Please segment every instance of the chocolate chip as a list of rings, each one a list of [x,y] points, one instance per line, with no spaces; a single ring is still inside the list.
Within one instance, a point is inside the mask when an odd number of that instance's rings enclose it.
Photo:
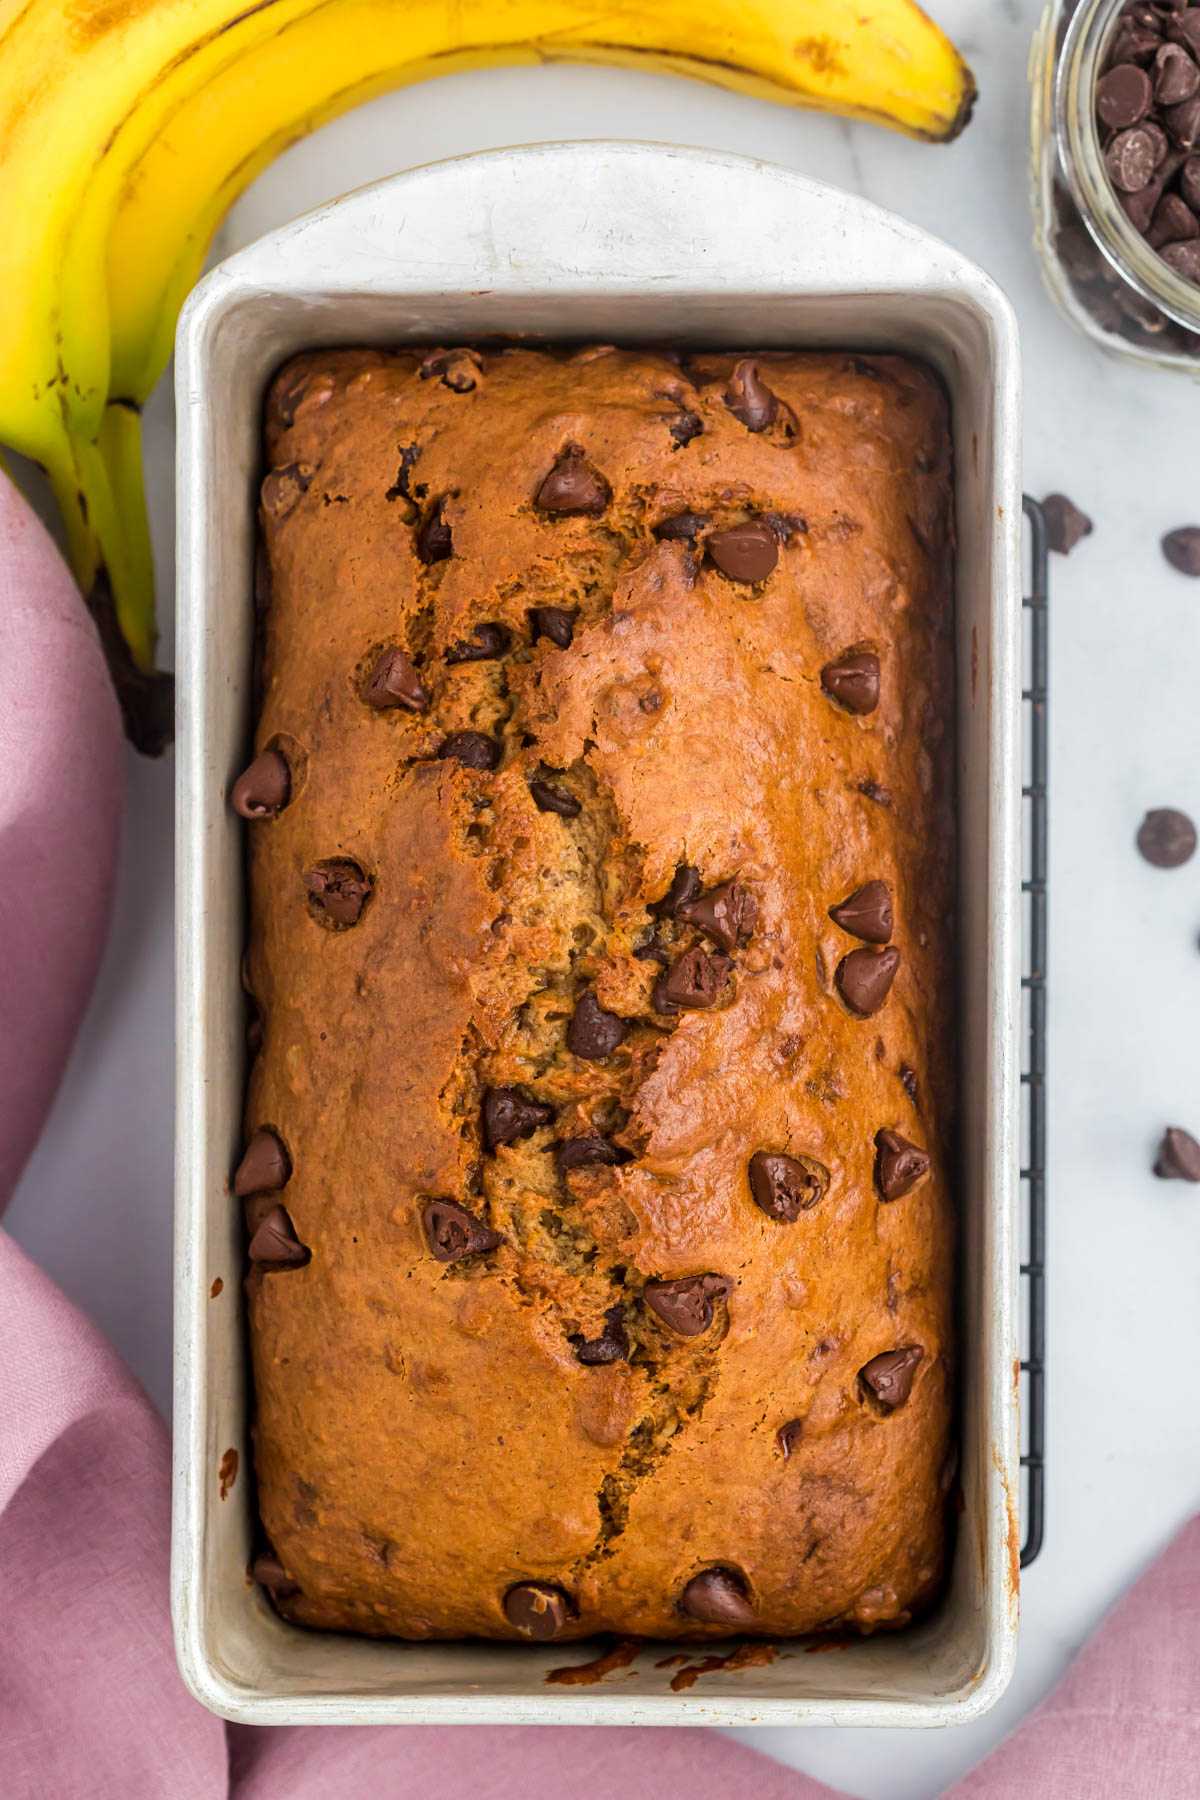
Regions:
[[[278,1559],[271,1551],[259,1552],[252,1562],[250,1572],[253,1579],[267,1590],[275,1601],[282,1601],[300,1593],[300,1587],[287,1573]]]
[[[910,1066],[906,1064],[901,1064],[899,1070],[900,1079],[908,1097],[913,1106],[919,1109],[919,1086],[916,1071]]]
[[[804,535],[808,529],[807,521],[800,515],[775,512],[767,512],[763,518],[781,544],[788,545],[794,536]]]
[[[1170,22],[1168,28],[1169,35],[1173,40],[1186,46],[1196,55],[1200,56],[1200,8],[1193,4],[1184,12],[1176,8],[1176,15]]]
[[[680,447],[685,446],[703,432],[703,422],[695,412],[686,411],[672,418],[669,425],[669,431],[671,436]]]
[[[1172,106],[1188,99],[1200,90],[1200,69],[1184,47],[1176,43],[1167,43],[1160,48],[1155,56],[1154,69],[1153,97],[1160,106]]]
[[[442,517],[446,496],[436,499],[416,533],[415,547],[419,559],[428,566],[433,565],[450,557],[453,548],[451,529]]]
[[[1186,241],[1168,244],[1161,251],[1162,258],[1181,278],[1200,286],[1200,238],[1193,238]]]
[[[309,488],[315,472],[313,468],[304,464],[296,464],[271,470],[264,479],[261,490],[261,502],[264,512],[274,518],[282,518],[292,511]]]
[[[890,1413],[907,1400],[911,1391],[917,1367],[925,1353],[920,1346],[911,1346],[885,1352],[871,1359],[859,1372],[859,1380],[863,1388],[885,1413]]]
[[[708,555],[722,573],[741,584],[751,585],[768,578],[777,565],[779,550],[775,535],[765,523],[752,521],[709,534],[705,547]]]
[[[249,820],[261,820],[275,817],[288,803],[290,796],[290,771],[286,759],[278,749],[268,748],[260,752],[235,782],[230,796],[233,807],[241,816]]]
[[[893,912],[891,896],[886,884],[878,880],[872,880],[862,886],[841,903],[829,909],[829,916],[847,933],[868,943],[882,945],[889,943],[893,929]]]
[[[504,654],[509,646],[509,634],[502,625],[489,622],[475,625],[471,630],[475,643],[460,639],[445,651],[444,661],[452,666],[461,663],[489,660]]]
[[[730,952],[736,948],[740,938],[752,934],[757,918],[757,902],[748,891],[734,879],[717,885],[693,899],[680,902],[674,916],[697,928],[723,951]]]
[[[651,938],[634,949],[632,953],[635,959],[646,961],[655,961],[665,968],[670,965],[670,955],[666,948],[655,939]]]
[[[802,1419],[792,1419],[779,1428],[776,1434],[776,1444],[784,1460],[788,1459],[802,1437],[803,1423]]]
[[[482,1111],[484,1140],[489,1148],[507,1145],[528,1137],[537,1129],[553,1120],[555,1113],[553,1107],[530,1099],[518,1089],[509,1087],[487,1088],[483,1096]]]
[[[608,498],[607,486],[587,462],[583,450],[574,444],[567,446],[539,487],[535,503],[542,510],[565,515],[584,514],[593,516],[604,512]]]
[[[888,789],[868,778],[863,778],[856,785],[856,790],[874,803],[889,808],[891,804],[891,795]]]
[[[645,1284],[644,1301],[652,1312],[679,1336],[689,1337],[699,1335],[711,1326],[714,1315],[713,1300],[728,1297],[733,1285],[729,1279],[721,1275],[708,1273],[669,1281],[650,1280]]]
[[[1172,568],[1187,576],[1200,577],[1200,526],[1184,526],[1167,533],[1161,540],[1162,553]]]
[[[542,606],[530,610],[529,617],[534,642],[544,636],[562,649],[571,645],[579,610],[552,606]]]
[[[271,1264],[283,1268],[298,1268],[306,1265],[311,1260],[311,1251],[299,1242],[289,1215],[283,1205],[276,1205],[264,1217],[251,1238],[248,1250],[249,1259],[252,1263]]]
[[[730,968],[729,959],[721,955],[711,956],[697,946],[681,956],[672,969],[655,984],[652,1003],[656,1012],[666,1015],[681,1009],[690,1010],[706,1009],[714,1005],[724,989]]]
[[[793,1223],[803,1211],[816,1207],[827,1190],[830,1178],[828,1170],[813,1158],[797,1158],[780,1153],[758,1151],[751,1157],[749,1165],[749,1181],[754,1201],[767,1216],[778,1222]]]
[[[401,448],[401,460],[395,484],[385,492],[385,499],[391,502],[402,497],[411,501],[414,497],[409,487],[409,476],[412,468],[420,453],[419,445],[413,444]]]
[[[1171,1127],[1166,1130],[1160,1145],[1154,1167],[1154,1174],[1163,1179],[1180,1179],[1194,1183],[1200,1183],[1200,1145],[1194,1137],[1181,1128]]]
[[[612,1054],[628,1035],[629,1026],[625,1020],[601,1007],[593,989],[587,988],[579,997],[566,1033],[567,1048],[575,1055],[585,1060],[601,1060]]]
[[[878,1132],[875,1140],[877,1152],[875,1168],[875,1179],[883,1201],[891,1202],[908,1194],[929,1170],[931,1159],[928,1153],[889,1128]]]
[[[477,352],[467,348],[451,349],[438,348],[429,353],[420,365],[419,372],[421,380],[428,380],[440,375],[443,385],[455,392],[462,393],[471,391],[476,387],[478,373],[482,367],[482,360]]]
[[[502,1242],[502,1237],[467,1209],[449,1200],[434,1199],[423,1207],[422,1218],[428,1245],[437,1261],[447,1263],[456,1262],[469,1255],[493,1250]]]
[[[597,1338],[589,1340],[578,1334],[571,1335],[569,1341],[574,1347],[576,1360],[586,1366],[598,1366],[626,1360],[629,1354],[629,1343],[622,1324],[625,1308],[621,1302],[606,1310],[604,1328]]]
[[[1162,121],[1172,141],[1181,149],[1189,152],[1195,147],[1200,130],[1200,95],[1193,96],[1163,110]]]
[[[880,694],[880,663],[877,654],[869,651],[848,652],[836,662],[826,665],[821,671],[821,684],[826,693],[842,707],[854,714],[864,716],[875,710],[878,705]]]
[[[1132,194],[1117,193],[1118,202],[1137,231],[1144,233],[1149,229],[1153,216],[1162,195],[1163,185],[1160,179],[1155,177],[1140,192]],[[1128,305],[1128,296],[1134,292],[1117,285],[1112,298],[1118,308]],[[1101,280],[1108,279],[1102,275]]]
[[[283,1188],[290,1178],[292,1167],[287,1151],[275,1133],[266,1127],[258,1129],[250,1141],[233,1177],[233,1193],[240,1198],[255,1193],[277,1191]]]
[[[1151,226],[1147,234],[1147,240],[1151,247],[1160,249],[1171,243],[1187,241],[1200,235],[1200,225],[1191,209],[1178,194],[1166,194],[1155,210]]]
[[[683,512],[666,518],[654,527],[654,536],[661,541],[684,541],[693,543],[698,535],[711,521],[711,515],[691,512]]]
[[[1149,112],[1154,95],[1153,83],[1143,69],[1128,63],[1111,68],[1096,85],[1096,111],[1102,122],[1113,130],[1122,130],[1139,122]]]
[[[1047,496],[1042,503],[1046,526],[1048,548],[1058,554],[1067,555],[1081,539],[1093,531],[1092,520],[1085,514],[1064,494],[1054,493]]]
[[[887,998],[900,963],[900,952],[893,947],[880,951],[854,950],[841,960],[835,973],[835,980],[844,1001],[851,1011],[861,1017],[867,1017],[879,1010]]]
[[[512,1587],[506,1595],[503,1604],[504,1613],[509,1622],[526,1637],[538,1642],[555,1640],[577,1615],[571,1601],[562,1589],[545,1583],[525,1583]]]
[[[617,1166],[629,1160],[629,1153],[622,1151],[605,1138],[598,1135],[588,1135],[561,1140],[553,1146],[558,1169],[562,1173],[585,1166]]]
[[[777,416],[778,404],[776,397],[758,376],[756,360],[744,359],[736,365],[725,392],[725,403],[734,416],[753,433],[767,428]]]
[[[457,760],[465,766],[477,770],[493,770],[499,765],[502,754],[502,746],[486,734],[474,731],[461,731],[448,734],[437,752],[438,758]]]
[[[700,1572],[689,1581],[682,1594],[680,1604],[687,1615],[701,1622],[726,1626],[735,1631],[755,1623],[757,1617],[755,1609],[748,1596],[744,1577],[728,1568],[712,1568]]]
[[[698,870],[690,864],[679,864],[667,891],[661,899],[648,904],[647,909],[652,916],[665,920],[677,917],[680,907],[695,900],[701,892],[701,883]]]
[[[535,780],[530,783],[530,792],[539,811],[553,813],[565,818],[576,817],[582,810],[581,803],[572,796],[540,780]]]
[[[1179,192],[1185,203],[1196,212],[1200,212],[1200,156],[1192,155],[1184,161],[1179,172]],[[1200,23],[1200,11],[1196,18]]]
[[[375,664],[363,692],[363,699],[368,706],[381,711],[398,707],[419,714],[429,709],[431,698],[409,656],[399,648],[393,647],[384,651]]]
[[[357,864],[349,860],[335,859],[315,866],[305,872],[303,879],[308,894],[310,910],[321,922],[343,927],[353,926],[360,917],[372,890],[372,883]]]
[[[1166,869],[1180,867],[1189,861],[1197,847],[1197,832],[1192,820],[1185,814],[1175,809],[1156,809],[1147,813],[1137,833],[1137,846],[1143,858],[1154,866]]]
[[[1143,189],[1152,178],[1156,165],[1153,139],[1138,125],[1118,134],[1106,150],[1105,159],[1111,179],[1116,187],[1126,193],[1135,193]]]

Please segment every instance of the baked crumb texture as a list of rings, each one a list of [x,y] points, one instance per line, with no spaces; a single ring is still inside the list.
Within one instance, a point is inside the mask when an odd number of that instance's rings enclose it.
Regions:
[[[928,369],[895,357],[824,354],[671,356],[599,349],[317,353],[289,362],[270,390],[261,514],[259,717],[249,835],[251,924],[245,979],[253,1000],[247,1215],[263,1579],[284,1616],[309,1626],[406,1637],[579,1638],[602,1630],[665,1638],[899,1626],[936,1594],[942,1574],[951,1392],[951,1218],[946,1175],[953,1068],[950,437],[944,393]]]

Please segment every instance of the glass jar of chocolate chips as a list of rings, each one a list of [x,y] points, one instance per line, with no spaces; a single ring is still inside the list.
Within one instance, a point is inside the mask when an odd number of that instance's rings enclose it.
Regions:
[[[1035,40],[1031,65],[1033,88],[1033,192],[1037,241],[1050,291],[1076,327],[1105,348],[1138,360],[1200,374],[1200,0],[1051,0]]]

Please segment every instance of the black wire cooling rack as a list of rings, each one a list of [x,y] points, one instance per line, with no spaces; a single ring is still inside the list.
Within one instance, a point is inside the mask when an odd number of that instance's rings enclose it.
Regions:
[[[1026,1568],[1041,1551],[1044,1533],[1045,1470],[1046,1001],[1047,995],[1048,550],[1046,524],[1041,505],[1025,495],[1024,506],[1030,555],[1030,579],[1024,599],[1024,672],[1023,817],[1022,821],[1024,957],[1022,981],[1026,1043],[1022,1080],[1024,1240],[1021,1264],[1023,1314],[1022,1343],[1028,1347],[1021,1361],[1021,1441],[1023,1542],[1019,1562]]]

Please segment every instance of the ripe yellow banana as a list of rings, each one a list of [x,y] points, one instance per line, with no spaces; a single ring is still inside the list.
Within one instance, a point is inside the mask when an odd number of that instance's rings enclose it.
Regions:
[[[610,0],[599,12],[573,0],[219,0],[0,0],[0,187],[18,229],[0,235],[0,439],[46,466],[63,510],[75,569],[106,625],[128,716],[161,708],[162,694],[146,674],[153,657],[153,587],[140,477],[137,412],[169,358],[175,318],[224,212],[237,194],[286,143],[367,97],[428,75],[501,62],[556,60],[605,61],[690,75],[774,99],[871,118],[935,140],[953,137],[968,118],[975,84],[956,50],[910,0],[714,0],[699,16],[681,0]],[[152,748],[160,723],[141,717],[141,737]]]

